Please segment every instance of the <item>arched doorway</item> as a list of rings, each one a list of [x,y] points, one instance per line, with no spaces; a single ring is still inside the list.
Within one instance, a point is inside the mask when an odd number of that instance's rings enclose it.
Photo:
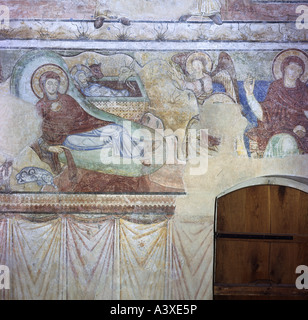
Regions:
[[[214,299],[308,299],[308,290],[296,288],[295,281],[300,274],[296,274],[296,267],[300,265],[308,265],[308,194],[301,181],[292,180],[288,186],[284,177],[280,180],[275,177],[277,185],[261,183],[257,181],[255,185],[236,188],[218,197],[216,204],[215,229],[214,279]],[[295,187],[298,181],[300,189]]]

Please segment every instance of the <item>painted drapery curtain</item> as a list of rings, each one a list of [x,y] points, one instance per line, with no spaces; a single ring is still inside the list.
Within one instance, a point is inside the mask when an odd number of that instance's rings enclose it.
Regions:
[[[102,300],[125,299],[129,300],[186,299],[209,299],[212,293],[211,277],[212,259],[212,224],[207,222],[189,223],[162,216],[141,223],[131,218],[108,215],[37,215],[8,214],[0,216],[0,265],[7,265],[10,270],[10,290],[0,290],[0,299],[46,299],[50,300],[97,299]]]

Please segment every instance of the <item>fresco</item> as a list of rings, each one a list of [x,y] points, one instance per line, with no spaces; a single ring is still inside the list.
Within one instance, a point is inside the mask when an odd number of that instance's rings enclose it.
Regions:
[[[64,191],[89,192],[122,191],[140,192],[153,190],[170,191],[184,191],[182,175],[186,161],[193,157],[198,158],[201,150],[206,149],[210,156],[217,156],[226,145],[223,141],[224,133],[210,116],[213,110],[219,115],[219,109],[233,110],[238,121],[246,121],[246,129],[232,137],[230,152],[246,157],[281,157],[306,153],[307,108],[306,104],[307,82],[307,53],[297,49],[288,49],[275,54],[263,67],[272,70],[271,79],[260,80],[241,72],[237,62],[243,53],[237,52],[222,52],[208,53],[203,51],[160,53],[153,54],[148,58],[146,53],[126,54],[106,54],[85,51],[71,56],[62,55],[53,51],[27,51],[11,68],[11,73],[2,84],[7,99],[11,100],[10,109],[11,119],[3,109],[2,126],[3,134],[11,143],[3,140],[2,153],[5,160],[1,167],[3,191],[11,191],[11,184],[18,190],[59,192]],[[11,135],[10,121],[14,121],[15,130],[18,136]],[[174,172],[169,182],[165,168]],[[191,141],[190,132],[196,132],[196,141]],[[174,174],[178,175],[178,182],[174,183]],[[21,119],[26,115],[26,123]],[[24,101],[26,107],[21,107]]]
[[[34,1],[9,0],[4,7],[6,15],[0,28],[0,264],[10,267],[11,290],[0,290],[0,300],[17,299],[150,299],[212,299],[215,212],[217,197],[239,186],[247,185],[257,177],[264,184],[276,183],[279,176],[290,177],[302,187],[308,176],[307,106],[308,52],[305,24],[297,25],[299,1],[210,0],[164,1],[158,0]]]
[[[291,154],[307,153],[307,137],[306,135],[308,115],[307,106],[307,67],[308,57],[306,53],[298,50],[287,50],[278,54],[273,62],[272,66],[273,74],[275,81],[270,84],[268,91],[264,100],[260,105],[253,94],[254,88],[254,79],[248,78],[244,85],[247,100],[252,111],[258,119],[258,126],[246,132],[246,135],[253,141],[257,143],[257,153],[261,154],[265,157],[285,156]]]
[[[130,20],[133,19],[133,20],[142,18],[153,19],[158,19],[162,20],[167,19],[177,19],[181,22],[185,22],[192,17],[197,17],[201,19],[204,17],[212,20],[216,24],[220,25],[222,22],[220,14],[221,8],[221,4],[219,0],[204,0],[188,1],[183,3],[179,6],[177,6],[175,1],[164,2],[164,3],[158,0],[146,1],[140,0],[136,2],[124,1],[117,1],[117,3],[110,1],[103,0],[97,2],[95,14],[95,27],[100,28],[106,19],[119,19],[120,22],[125,25],[130,25]],[[131,12],[129,17],[121,17],[121,14],[129,12],[132,5],[143,9],[140,13],[137,9],[134,13]]]
[[[109,74],[104,76],[101,70],[100,64],[93,64],[88,67],[85,63],[89,60],[89,55],[83,53],[78,59],[79,64],[75,63],[76,58],[68,59],[67,64],[62,57],[50,51],[45,53],[41,51],[25,54],[14,67],[10,79],[10,91],[14,96],[36,106],[36,114],[28,117],[29,125],[38,132],[37,139],[30,144],[26,139],[22,147],[30,147],[45,167],[37,168],[31,162],[27,163],[27,170],[23,167],[16,177],[17,183],[25,185],[34,181],[44,189],[52,190],[44,186],[51,186],[58,191],[88,191],[125,190],[125,184],[129,191],[138,191],[138,184],[145,180],[139,177],[146,177],[163,166],[164,162],[164,141],[154,129],[147,126],[147,130],[142,133],[142,117],[148,109],[150,102],[139,76],[125,65],[126,61],[129,57],[122,55],[123,65],[118,71],[115,62],[111,65],[113,57],[107,57],[104,65],[109,64]],[[9,177],[8,170],[20,150],[9,150],[8,159],[4,166]],[[102,185],[101,180],[109,181],[108,187]],[[159,154],[155,156],[154,151],[159,148]],[[112,183],[108,175],[113,175]],[[154,158],[156,163],[151,164]],[[16,105],[12,104],[11,109]],[[122,189],[116,185],[121,185]]]
[[[210,232],[210,227],[202,225],[196,225],[192,231],[182,237],[185,223],[180,221],[176,222],[160,217],[148,224],[144,219],[143,224],[132,221],[129,217],[121,218],[109,216],[97,215],[93,218],[82,216],[64,216],[46,215],[42,217],[36,216],[35,220],[31,220],[27,215],[22,215],[12,218],[0,218],[1,251],[0,260],[1,264],[11,266],[12,283],[10,291],[4,289],[0,294],[0,298],[8,299],[13,297],[18,300],[35,300],[39,299],[54,300],[95,300],[114,300],[182,299],[186,297],[193,299],[200,299],[210,291],[207,282],[210,268],[201,264],[202,258],[210,255],[209,241],[204,241],[200,247],[193,244],[200,241],[203,231],[207,236]],[[183,244],[188,241],[191,245],[190,250],[183,249]],[[16,245],[16,251],[10,251],[13,240]],[[193,289],[188,288],[187,283],[192,283],[197,286]],[[13,237],[6,241],[6,237],[9,233],[13,233]],[[188,259],[190,262],[188,266],[183,263]],[[146,280],[147,286],[142,285]]]

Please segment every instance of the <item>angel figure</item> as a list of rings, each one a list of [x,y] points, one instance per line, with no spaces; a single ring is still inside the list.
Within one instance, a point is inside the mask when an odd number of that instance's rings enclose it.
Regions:
[[[175,68],[171,77],[177,84],[179,90],[189,90],[193,92],[198,100],[198,104],[200,105],[215,92],[212,84],[216,83],[222,85],[226,94],[237,104],[239,101],[239,96],[235,68],[231,57],[226,52],[221,52],[219,56],[216,68],[212,71],[213,65],[212,60],[206,53],[200,52],[196,52],[192,53],[184,53],[178,54],[172,57],[172,61],[181,68],[179,70]]]
[[[200,107],[206,99],[217,93],[217,83],[220,87],[219,93],[224,94],[231,101],[235,103],[239,103],[239,94],[234,65],[230,56],[226,52],[221,52],[219,56],[216,68],[213,70],[213,64],[211,58],[206,53],[200,52],[195,52],[193,53],[181,53],[173,56],[172,60],[175,64],[171,78],[174,82],[175,86],[180,90],[188,90],[194,93],[194,94]],[[189,122],[186,129],[186,144],[187,142],[189,129],[196,129],[200,131],[200,115],[195,115]],[[221,142],[219,137],[208,136],[208,150],[217,151],[217,147]],[[200,134],[197,137],[202,146]]]

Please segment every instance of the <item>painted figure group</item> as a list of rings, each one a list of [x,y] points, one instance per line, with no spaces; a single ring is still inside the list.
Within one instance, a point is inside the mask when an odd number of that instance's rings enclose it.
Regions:
[[[257,119],[257,125],[244,133],[250,140],[255,142],[262,157],[282,157],[289,155],[308,153],[308,89],[307,85],[308,75],[308,56],[305,52],[295,49],[291,49],[280,52],[273,61],[273,75],[275,79],[269,86],[264,102],[258,102],[254,94],[256,80],[249,76],[244,82],[244,90],[249,107]],[[212,71],[212,65],[209,57],[205,53],[181,54],[173,57],[174,62],[181,67],[183,73],[174,72],[172,79],[176,81],[179,89],[192,91],[200,105],[213,94],[213,86],[214,82],[222,83],[224,91],[236,103],[241,103],[239,96],[234,66],[229,54],[221,52],[216,69]]]

